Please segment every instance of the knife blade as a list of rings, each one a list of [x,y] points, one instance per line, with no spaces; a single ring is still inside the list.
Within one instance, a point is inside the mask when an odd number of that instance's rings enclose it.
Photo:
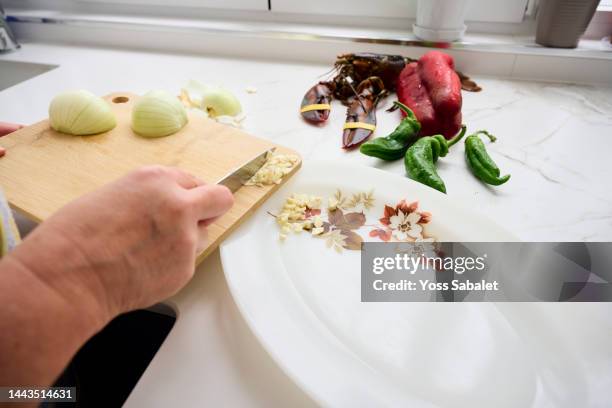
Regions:
[[[256,173],[266,162],[269,156],[274,152],[275,148],[271,148],[244,163],[240,166],[233,170],[218,181],[216,184],[223,185],[229,188],[232,193],[234,193],[256,174]]]

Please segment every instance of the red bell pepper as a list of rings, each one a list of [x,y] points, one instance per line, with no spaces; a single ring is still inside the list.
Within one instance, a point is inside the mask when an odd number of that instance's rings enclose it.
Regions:
[[[462,122],[461,109],[462,105],[461,86],[460,80],[454,69],[454,62],[452,57],[440,51],[430,51],[421,57],[418,61],[410,63],[400,73],[397,84],[397,93],[399,101],[408,106],[415,114],[421,125],[421,135],[425,136],[437,134],[442,134],[447,139],[451,139],[460,130]]]

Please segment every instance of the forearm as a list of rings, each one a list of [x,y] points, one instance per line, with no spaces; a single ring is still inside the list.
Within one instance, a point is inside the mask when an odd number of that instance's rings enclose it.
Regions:
[[[0,313],[0,386],[46,386],[51,385],[83,343],[104,326],[109,317],[96,305],[94,297],[85,289],[80,289],[73,284],[75,269],[83,267],[78,259],[78,254],[70,254],[57,248],[64,245],[56,242],[41,246],[37,245],[37,236],[25,240],[20,247],[0,262],[0,298],[2,302]],[[35,262],[38,264],[36,271],[29,265]]]
[[[116,181],[66,205],[38,227],[0,263],[0,386],[41,386],[51,384],[82,344],[117,315],[132,309],[146,307],[174,294],[189,281],[193,275],[197,247],[205,241],[205,229],[201,225],[224,214],[234,202],[231,192],[223,186],[208,186],[193,176],[178,169],[158,166],[150,166],[135,171]]]

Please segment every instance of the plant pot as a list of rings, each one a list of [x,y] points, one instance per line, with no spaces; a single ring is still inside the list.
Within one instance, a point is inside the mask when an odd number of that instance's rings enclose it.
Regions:
[[[583,35],[597,8],[600,0],[541,0],[538,11],[537,20],[536,43],[547,47],[564,48],[573,48],[577,47],[579,39]]]

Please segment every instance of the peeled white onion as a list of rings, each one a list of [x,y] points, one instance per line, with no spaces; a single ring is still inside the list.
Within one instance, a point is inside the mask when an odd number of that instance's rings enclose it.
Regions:
[[[224,116],[236,116],[241,113],[242,109],[239,101],[231,92],[219,87],[210,87],[203,95],[201,106],[208,112],[211,117]]]
[[[112,129],[116,126],[116,119],[108,102],[86,90],[76,90],[62,93],[53,98],[49,107],[49,114],[50,124],[53,129],[60,132],[75,135],[87,135],[96,134],[108,131]]]
[[[237,116],[242,112],[242,108],[238,99],[230,92],[222,87],[206,85],[202,84],[194,80],[190,80],[183,89],[183,93],[186,94],[191,106],[199,108],[207,112],[211,118],[215,118],[219,116]]]
[[[186,110],[177,98],[164,91],[155,90],[149,92],[137,100],[132,109],[132,129],[138,134],[145,137],[158,137],[167,136],[175,133],[181,129],[188,121]]]

